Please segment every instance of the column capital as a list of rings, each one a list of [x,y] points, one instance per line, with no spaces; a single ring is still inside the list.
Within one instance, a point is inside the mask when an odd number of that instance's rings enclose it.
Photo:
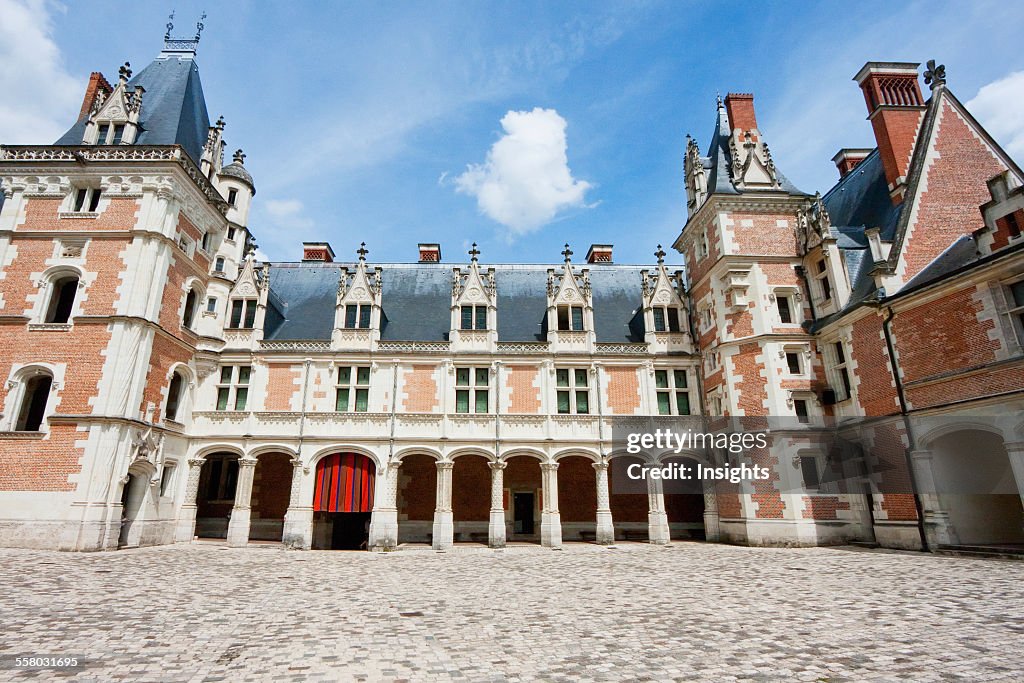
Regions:
[[[392,460],[387,463],[386,467],[390,470],[396,470],[396,471],[400,468],[402,464],[402,460]]]
[[[188,460],[188,464],[192,467],[201,467],[206,462],[205,458],[197,457],[189,457]]]
[[[930,450],[921,449],[917,449],[910,452],[911,458],[915,460],[921,460],[930,459],[934,456]]]
[[[295,457],[290,460],[290,462],[294,468],[299,468],[303,466],[303,463],[300,457]]]
[[[552,463],[541,463],[540,466],[543,471],[557,471],[558,467],[559,467],[559,463],[556,462]]]
[[[238,459],[239,467],[255,467],[258,461],[258,459],[254,457],[250,457],[246,456]]]
[[[507,466],[507,462],[500,461],[496,462],[488,462],[488,466],[491,470],[496,471],[504,470]]]
[[[451,470],[454,465],[454,461],[436,461],[435,465],[438,470]]]
[[[607,471],[609,467],[609,463],[606,461],[602,462],[596,462],[592,463],[592,466],[596,471],[601,472]]]
[[[1005,448],[1008,452],[1020,452],[1024,451],[1024,441],[1008,441],[1003,443]]]

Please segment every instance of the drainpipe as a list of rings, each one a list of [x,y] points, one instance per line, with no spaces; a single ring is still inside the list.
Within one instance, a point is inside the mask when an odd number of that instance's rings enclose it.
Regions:
[[[894,312],[890,305],[886,309],[886,316],[883,320],[882,328],[890,360],[890,367],[897,391],[901,414],[907,435],[909,445],[905,450],[905,457],[916,509],[919,534],[923,551],[927,552],[930,550],[925,532],[924,519],[924,512],[914,471],[911,453],[915,449],[916,444],[911,421],[909,417],[904,389],[897,363],[897,358],[891,333],[890,324],[894,317]]]
[[[495,415],[495,433],[494,454],[496,462],[500,457],[500,434],[501,412],[501,405],[502,387],[501,380],[503,365],[502,361],[496,361],[495,366],[495,399],[494,403]]]
[[[394,451],[396,420],[397,388],[398,370],[400,359],[396,358],[393,361],[393,377],[392,396],[390,422],[389,449],[389,455],[388,460],[389,464],[393,459]]]
[[[301,460],[302,452],[302,448],[304,436],[304,430],[307,413],[308,384],[311,365],[313,361],[308,357],[304,362],[304,372],[302,402],[298,435],[297,457]]]

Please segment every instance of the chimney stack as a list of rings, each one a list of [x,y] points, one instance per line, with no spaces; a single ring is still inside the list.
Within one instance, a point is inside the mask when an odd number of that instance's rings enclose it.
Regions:
[[[106,97],[114,90],[110,84],[100,72],[92,72],[89,81],[80,112],[78,120],[85,119],[90,113],[97,96],[101,91]]]
[[[838,152],[832,159],[838,169],[841,179],[849,173],[873,151],[871,149],[855,148],[842,148]]]
[[[334,256],[333,248],[326,242],[303,242],[303,262],[323,262],[328,263],[333,262]]]
[[[612,263],[612,257],[613,245],[609,244],[592,244],[589,249],[586,258],[587,263],[591,264]]]
[[[854,79],[862,89],[875,135],[891,197],[894,205],[902,202],[907,173],[925,107],[918,81],[918,63],[896,62],[868,62],[857,74]]]
[[[739,129],[743,131],[756,130],[757,125],[753,101],[755,96],[750,93],[729,93],[725,99],[725,104],[731,128],[734,130]]]
[[[441,251],[439,243],[418,243],[419,259],[419,263],[437,263],[441,261]]]

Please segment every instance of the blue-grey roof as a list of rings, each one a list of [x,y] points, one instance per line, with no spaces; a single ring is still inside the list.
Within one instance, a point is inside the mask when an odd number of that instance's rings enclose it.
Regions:
[[[853,228],[879,228],[881,240],[892,240],[902,205],[894,205],[890,197],[881,158],[877,148],[826,193],[822,200],[828,212],[832,225],[841,230],[849,229],[848,234],[854,233]]]
[[[225,166],[220,171],[218,175],[234,177],[248,184],[253,190],[255,195],[255,187],[253,179],[250,173],[244,167],[241,163],[235,162]]]
[[[977,243],[973,235],[962,235],[945,250],[904,285],[904,289],[910,289],[938,279],[980,258]]]
[[[379,264],[382,271],[382,312],[381,339],[399,341],[444,341],[449,338],[452,268],[458,266],[466,271],[466,264],[431,264]],[[270,340],[329,339],[333,330],[337,287],[342,266],[354,270],[356,263],[272,263],[270,281],[274,305],[269,308],[263,338]],[[498,337],[502,341],[541,341],[546,339],[547,270],[554,267],[557,273],[562,266],[530,265],[496,265]],[[655,267],[610,265],[590,267],[596,340],[600,342],[643,342],[643,316],[637,316],[642,300],[640,271]]]
[[[207,139],[210,122],[197,66],[193,58],[172,55],[159,57],[131,79],[129,87],[141,86],[145,89],[140,116],[140,131],[134,144],[147,145],[181,145],[196,163],[200,162],[203,148]],[[74,124],[55,144],[60,145],[81,145],[86,122],[84,118]]]

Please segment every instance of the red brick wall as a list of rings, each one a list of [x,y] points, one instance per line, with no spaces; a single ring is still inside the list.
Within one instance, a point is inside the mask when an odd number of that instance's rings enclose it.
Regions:
[[[993,235],[993,241],[991,246],[992,252],[1008,245],[1011,236],[1010,227],[1009,216],[1012,215],[1016,218],[1016,223],[1019,228],[1024,229],[1024,209],[1020,209],[1000,218],[995,221],[996,229]]]
[[[177,363],[188,363],[192,354],[190,349],[169,338],[158,333],[154,336],[147,380],[139,410],[139,416],[144,418],[148,403],[152,403],[155,408],[152,421],[159,423],[164,423],[164,408],[165,394],[169,384],[168,374],[171,367]],[[187,383],[182,386],[182,400],[179,405],[184,407],[185,397],[189,391]],[[179,408],[178,421],[183,422],[183,410]]]
[[[410,455],[403,459],[399,472],[398,501],[398,511],[400,519],[415,520],[432,520],[436,506],[436,467],[434,458],[424,455]]]
[[[878,314],[866,316],[852,324],[852,348],[849,352],[856,364],[851,374],[857,387],[858,399],[866,414],[872,416],[893,414],[899,411],[898,395],[894,386],[891,367],[885,342],[882,336],[882,318]]]
[[[767,256],[797,256],[797,247],[793,227],[795,215],[773,213],[763,214],[733,213],[728,216],[734,222],[731,226],[736,253]],[[787,220],[786,228],[778,225],[778,220]],[[742,224],[744,220],[752,220],[753,226],[746,226]]]
[[[80,472],[80,460],[83,450],[74,447],[74,441],[87,439],[87,432],[77,432],[75,425],[51,425],[49,435],[45,440],[35,439],[0,439],[0,491],[74,491],[77,485],[68,483],[68,476]]]
[[[114,198],[109,199],[109,206],[95,218],[58,219],[58,210],[62,203],[61,199],[31,198],[25,203],[26,217],[24,224],[18,225],[17,230],[89,231],[96,230],[121,230],[128,231],[134,228],[138,219],[138,212],[142,201],[138,199]]]
[[[596,488],[596,472],[590,459],[577,456],[560,459],[557,473],[558,481],[558,497],[561,522],[595,522],[597,505]]]
[[[850,506],[848,502],[842,501],[837,497],[833,496],[804,496],[803,499],[805,506],[803,513],[803,519],[830,520],[834,520],[838,519],[838,510],[849,510]]]
[[[433,376],[437,368],[433,365],[414,365],[404,373],[404,395],[402,403],[403,412],[421,412],[426,413],[433,412],[439,408],[439,402],[437,396],[437,384]]]
[[[509,413],[526,414],[536,414],[541,412],[542,406],[539,384],[539,376],[540,368],[536,366],[525,366],[516,365],[508,367],[509,371],[507,380],[511,391],[511,397],[509,409]]]
[[[618,415],[633,415],[639,410],[641,401],[640,392],[640,386],[637,367],[606,367],[605,371],[608,377],[607,398],[610,413]]]
[[[490,508],[491,474],[487,459],[480,456],[467,455],[455,458],[452,476],[452,509],[454,521],[488,521]]]
[[[269,411],[286,411],[291,409],[291,398],[299,387],[295,383],[302,373],[302,366],[297,364],[271,363],[268,366],[268,386],[265,398],[265,409]]]
[[[268,453],[259,456],[254,475],[252,502],[253,517],[263,519],[283,519],[289,505],[293,468],[290,455],[279,453]]]

